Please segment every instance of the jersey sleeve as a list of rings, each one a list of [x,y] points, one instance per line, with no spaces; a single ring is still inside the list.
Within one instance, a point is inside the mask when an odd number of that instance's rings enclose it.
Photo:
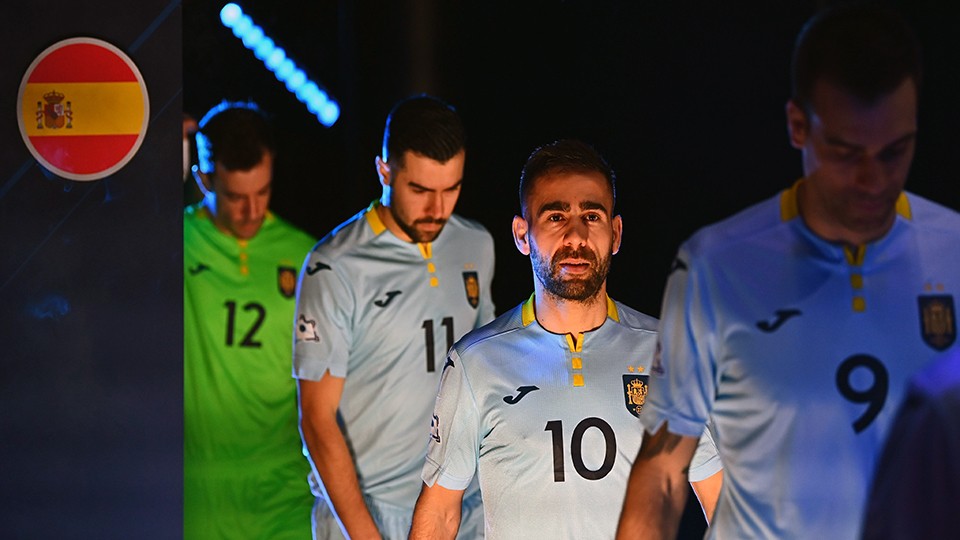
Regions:
[[[297,286],[293,352],[293,376],[298,379],[320,380],[328,369],[332,376],[346,378],[352,331],[352,316],[355,304],[355,299],[347,282],[342,276],[343,269],[338,268],[335,261],[326,260],[321,250],[315,250],[307,255]]]
[[[651,371],[654,377],[651,383],[649,416],[646,410],[641,419],[647,431],[654,433],[667,421],[669,431],[680,435],[698,437],[702,435],[712,406],[715,393],[714,360],[711,344],[714,340],[714,323],[702,269],[698,269],[688,250],[682,246],[674,263],[674,268],[668,280],[661,313],[658,353]]]
[[[705,426],[702,434],[699,440],[697,448],[691,461],[688,474],[688,480],[691,482],[698,482],[706,479],[723,469],[715,442],[710,431],[709,426]]]
[[[475,328],[478,328],[492,321],[495,317],[495,306],[492,297],[492,283],[494,275],[495,261],[495,252],[492,238],[487,232],[483,246],[484,252],[483,260],[486,261],[486,266],[483,276],[483,282],[481,286],[480,302],[478,308],[478,314]]]
[[[454,347],[450,352],[442,372],[440,385],[431,422],[430,435],[425,463],[421,475],[423,481],[430,486],[439,483],[442,487],[453,490],[466,490],[476,471],[479,455],[480,434],[478,409],[463,366],[462,360]]]

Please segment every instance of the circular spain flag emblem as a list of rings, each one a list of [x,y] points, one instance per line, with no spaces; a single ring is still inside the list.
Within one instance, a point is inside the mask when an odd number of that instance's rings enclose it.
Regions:
[[[149,101],[145,83],[138,69],[128,56],[111,44],[92,38],[70,38],[48,47],[30,65],[22,80],[18,97],[18,123],[23,140],[31,153],[44,167],[67,179],[82,181],[96,180],[111,175],[125,165],[137,152],[145,136],[149,118]]]

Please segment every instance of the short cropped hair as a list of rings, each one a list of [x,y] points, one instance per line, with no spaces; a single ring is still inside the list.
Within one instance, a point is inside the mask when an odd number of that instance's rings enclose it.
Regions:
[[[615,173],[608,163],[593,147],[586,143],[575,139],[562,139],[540,147],[533,151],[527,160],[521,172],[519,192],[522,216],[527,217],[527,201],[536,180],[550,174],[561,173],[599,173],[607,180],[614,203],[616,199],[616,178]]]
[[[230,171],[247,171],[262,161],[264,154],[275,155],[276,145],[273,130],[264,112],[253,102],[233,102],[223,101],[208,111],[200,121],[196,137],[199,168],[201,172],[208,174],[212,173],[217,162]]]
[[[465,130],[460,117],[453,106],[435,97],[423,94],[405,99],[397,103],[390,112],[385,125],[382,148],[383,159],[396,168],[403,169],[405,152],[410,151],[444,164],[465,148],[466,139]]]
[[[810,111],[814,85],[821,80],[838,86],[865,103],[871,103],[894,90],[909,76],[919,90],[922,72],[920,44],[915,34],[905,19],[892,9],[884,6],[859,3],[830,8],[813,16],[802,29],[795,42],[791,70],[793,100],[806,111]]]

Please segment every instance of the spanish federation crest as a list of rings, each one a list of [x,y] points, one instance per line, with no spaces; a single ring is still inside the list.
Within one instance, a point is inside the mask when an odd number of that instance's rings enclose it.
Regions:
[[[462,272],[466,296],[469,303],[475,309],[478,307],[480,294],[480,287],[477,272],[474,271]]]
[[[625,405],[628,411],[636,417],[640,416],[648,391],[649,375],[629,374],[623,374],[623,378]]]
[[[922,338],[932,348],[939,351],[943,351],[952,345],[956,339],[956,321],[953,298],[951,295],[920,295],[918,299]]]
[[[287,298],[293,298],[295,294],[297,277],[296,269],[292,267],[278,266],[278,285],[281,295]]]

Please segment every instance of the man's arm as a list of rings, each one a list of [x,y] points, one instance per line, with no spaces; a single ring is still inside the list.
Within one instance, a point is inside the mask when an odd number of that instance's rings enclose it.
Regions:
[[[327,371],[319,381],[298,380],[298,390],[301,419],[300,423],[301,431],[315,469],[319,475],[333,510],[339,518],[347,536],[353,539],[380,539],[380,534],[367,508],[360,489],[356,471],[349,449],[337,422],[337,412],[344,385],[345,379],[333,376]]]
[[[437,483],[432,486],[423,485],[415,507],[410,535],[410,540],[423,539],[455,539],[460,524],[463,490],[452,490],[444,488]]]
[[[686,501],[689,465],[698,444],[699,438],[669,433],[666,422],[655,435],[646,432],[638,455],[631,472],[616,538],[627,539],[672,539],[676,537],[680,518]]]
[[[723,479],[723,472],[722,470],[705,479],[697,482],[691,482],[691,485],[699,501],[706,520],[708,524],[712,522],[714,513],[722,485]]]

